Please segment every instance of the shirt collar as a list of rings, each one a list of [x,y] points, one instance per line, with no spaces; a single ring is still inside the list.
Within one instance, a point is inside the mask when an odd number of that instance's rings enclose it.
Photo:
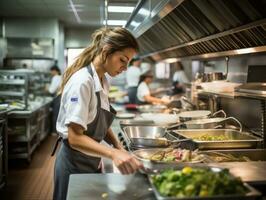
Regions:
[[[92,69],[93,74],[93,78],[95,87],[95,91],[98,92],[102,91],[107,92],[109,91],[109,84],[107,80],[106,75],[103,76],[103,83],[104,89],[101,84],[100,79],[92,62],[90,65]]]

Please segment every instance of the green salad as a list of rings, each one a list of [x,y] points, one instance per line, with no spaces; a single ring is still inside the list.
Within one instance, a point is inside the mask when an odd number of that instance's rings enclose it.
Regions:
[[[221,171],[215,172],[208,168],[196,168],[186,167],[181,170],[166,170],[158,174],[151,176],[152,182],[157,190],[162,196],[175,197],[193,197],[198,196],[202,197],[222,195],[236,194],[243,195],[248,191],[239,177],[235,177],[230,174],[228,169],[222,169]]]

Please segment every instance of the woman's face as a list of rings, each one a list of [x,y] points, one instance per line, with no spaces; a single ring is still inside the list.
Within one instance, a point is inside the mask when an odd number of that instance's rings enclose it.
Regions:
[[[108,74],[113,77],[116,76],[126,70],[129,62],[134,56],[136,53],[136,51],[134,49],[130,48],[126,48],[126,49],[119,51],[117,51],[109,56],[108,57],[105,64],[105,69]]]

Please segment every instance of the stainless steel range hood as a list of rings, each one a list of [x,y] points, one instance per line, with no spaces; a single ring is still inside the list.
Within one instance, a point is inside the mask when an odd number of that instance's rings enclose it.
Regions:
[[[266,52],[266,0],[174,0],[157,1],[151,0],[144,0],[139,2],[136,8],[132,14],[126,26],[138,39],[141,49],[140,53],[142,57],[151,58],[156,61],[171,57],[186,58],[206,58],[231,55],[260,52]]]

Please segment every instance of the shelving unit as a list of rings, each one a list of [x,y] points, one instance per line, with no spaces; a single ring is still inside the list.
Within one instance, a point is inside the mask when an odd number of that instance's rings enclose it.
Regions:
[[[16,70],[0,70],[0,92],[1,100],[4,102],[11,103],[12,101],[14,102],[19,100],[23,102],[24,106],[22,109],[27,109],[28,107],[28,101],[29,81],[29,73],[20,72]]]
[[[0,189],[4,187],[5,186],[7,182],[8,168],[8,161],[7,144],[7,123],[6,112],[2,111],[4,112],[0,112]]]
[[[31,160],[32,154],[36,148],[45,137],[49,134],[50,130],[50,107],[51,101],[47,101],[46,103],[32,111],[14,111],[9,113],[8,118],[8,123],[13,125],[9,125],[8,134],[8,139],[9,145],[8,150],[10,159],[16,159],[18,158],[27,159],[29,163]]]
[[[51,100],[47,100],[45,97],[45,82],[40,78],[42,74],[40,73],[24,72],[20,72],[16,70],[0,70],[0,89],[1,101],[10,105],[14,102],[18,101],[24,105],[22,109],[15,109],[9,112],[8,113],[8,131],[8,159],[27,159],[29,163],[31,160],[32,154],[37,147],[43,139],[47,136],[50,131],[50,108]],[[29,96],[32,100],[38,97],[38,100],[34,101],[30,101]]]

